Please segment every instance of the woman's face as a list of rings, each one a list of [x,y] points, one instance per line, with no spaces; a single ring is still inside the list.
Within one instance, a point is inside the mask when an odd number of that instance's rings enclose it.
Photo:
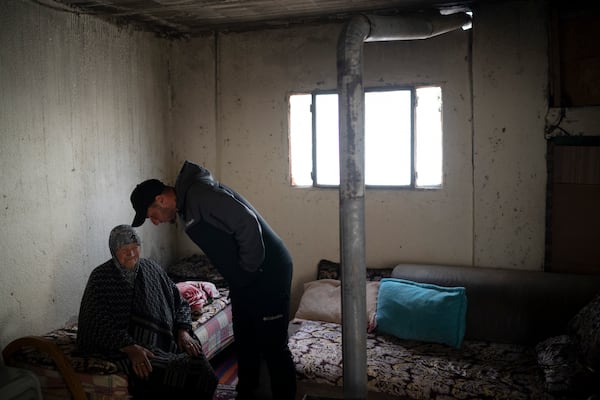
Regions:
[[[134,268],[139,260],[140,254],[140,248],[139,244],[135,243],[131,243],[122,246],[117,249],[116,253],[116,257],[119,263],[124,267],[130,269]]]

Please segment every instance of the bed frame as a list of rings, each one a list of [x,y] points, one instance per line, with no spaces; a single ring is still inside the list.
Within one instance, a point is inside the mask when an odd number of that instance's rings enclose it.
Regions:
[[[27,336],[15,340],[8,344],[2,351],[3,358],[6,365],[16,367],[22,367],[23,365],[15,360],[14,356],[24,348],[32,348],[49,356],[56,365],[56,369],[60,372],[71,395],[74,400],[87,400],[86,394],[80,381],[71,363],[56,343],[49,339],[41,336]]]

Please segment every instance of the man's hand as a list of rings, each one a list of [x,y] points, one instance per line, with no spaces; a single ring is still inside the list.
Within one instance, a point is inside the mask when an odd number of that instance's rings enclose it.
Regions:
[[[134,371],[139,377],[143,378],[147,378],[152,371],[152,366],[149,359],[154,357],[154,354],[150,351],[142,346],[135,344],[133,345],[127,346],[121,349],[120,350],[126,353],[132,365]]]

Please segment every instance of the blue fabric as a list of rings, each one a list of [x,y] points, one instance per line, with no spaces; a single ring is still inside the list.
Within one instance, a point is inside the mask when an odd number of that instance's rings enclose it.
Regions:
[[[462,341],[465,333],[467,304],[466,291],[465,287],[446,287],[392,278],[386,278],[381,281],[378,297],[376,317],[378,332],[389,334],[404,339],[441,343],[458,348],[462,345]]]

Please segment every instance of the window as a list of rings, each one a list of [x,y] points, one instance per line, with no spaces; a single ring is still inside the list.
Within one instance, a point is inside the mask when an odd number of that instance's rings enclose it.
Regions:
[[[397,89],[369,89],[365,91],[365,184],[370,187],[440,188],[442,183],[442,100],[440,87],[428,86]],[[338,94],[333,92],[317,92],[310,94],[296,94],[290,96],[290,158],[292,185],[334,187],[339,185],[339,165]]]

